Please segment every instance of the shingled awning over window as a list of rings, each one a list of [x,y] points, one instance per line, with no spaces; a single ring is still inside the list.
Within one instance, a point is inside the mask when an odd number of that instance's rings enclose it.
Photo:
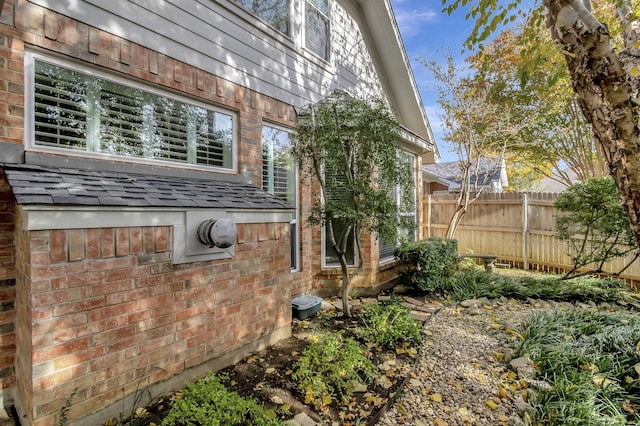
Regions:
[[[200,208],[215,209],[219,208],[232,209],[293,209],[289,204],[250,184],[237,182],[168,176],[160,176],[118,172],[44,167],[35,165],[17,164],[5,164],[3,168],[18,204],[24,205],[89,206]]]

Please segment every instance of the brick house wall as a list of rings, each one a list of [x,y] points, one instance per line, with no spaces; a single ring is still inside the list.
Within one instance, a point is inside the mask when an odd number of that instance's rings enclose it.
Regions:
[[[15,261],[14,238],[14,202],[10,189],[5,180],[1,178],[4,173],[0,173],[0,378],[1,384],[0,389],[4,390],[11,387],[15,384],[14,366],[15,360],[15,318],[16,314],[15,303]]]
[[[119,401],[123,395],[167,379],[256,341],[273,342],[274,336],[288,336],[291,321],[288,224],[240,224],[236,254],[232,259],[174,266],[171,261],[171,227],[104,228],[17,232],[16,243],[19,257],[30,256],[32,262],[18,262],[17,304],[22,315],[18,315],[17,401],[28,405],[21,407],[31,425],[52,425],[65,401],[77,389],[69,418],[79,418]]]
[[[236,253],[233,259],[172,265],[171,226],[68,229],[25,231],[7,182],[2,178],[0,207],[0,376],[3,388],[12,390],[2,395],[6,406],[15,403],[27,425],[56,425],[60,409],[76,388],[69,419],[87,418],[87,413],[100,412],[95,421],[119,414],[122,395],[155,384],[178,389],[185,380],[202,376],[207,370],[220,368],[290,333],[290,298],[311,289],[303,271],[308,269],[308,257],[301,257],[301,272],[290,274],[289,223],[239,223]],[[241,175],[258,185],[261,181],[262,154],[261,127],[264,120],[293,128],[295,117],[292,107],[187,64],[23,0],[7,0],[0,21],[0,139],[22,145],[24,136],[24,47],[34,46],[155,84],[165,86],[237,111],[239,131],[238,161]]]
[[[0,372],[5,406],[15,403],[28,425],[56,425],[60,409],[76,388],[69,417],[90,425],[120,413],[123,388],[130,401],[134,389],[147,387],[158,390],[179,388],[183,382],[224,366],[290,333],[290,300],[297,295],[312,292],[326,296],[338,294],[340,268],[322,269],[322,230],[305,225],[312,188],[300,185],[299,238],[299,269],[291,273],[289,223],[239,223],[235,256],[230,259],[174,264],[172,238],[176,231],[173,226],[129,226],[125,223],[110,227],[59,228],[28,230],[24,207],[17,204],[3,174],[0,179]],[[238,174],[257,187],[261,185],[262,167],[261,125],[266,122],[292,129],[296,126],[293,106],[156,51],[23,0],[6,0],[0,18],[0,143],[22,147],[25,134],[25,50],[33,50],[61,56],[176,91],[237,112],[238,134]],[[369,238],[362,247],[366,268],[354,282],[356,294],[377,291],[377,286],[391,282],[396,275],[392,263],[378,267],[378,244]],[[36,155],[40,165],[46,157]],[[28,163],[30,153],[21,153]]]

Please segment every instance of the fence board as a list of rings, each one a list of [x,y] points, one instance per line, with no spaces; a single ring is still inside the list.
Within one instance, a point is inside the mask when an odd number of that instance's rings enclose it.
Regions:
[[[571,269],[572,263],[568,245],[555,237],[555,217],[559,212],[553,207],[558,194],[542,193],[504,193],[502,194],[484,194],[469,206],[468,210],[456,232],[460,252],[488,253],[496,254],[501,262],[507,262],[519,267],[526,266],[530,269],[563,273]],[[429,194],[423,200],[423,236],[428,237],[443,237],[446,233],[449,221],[456,208],[456,198],[454,194]],[[621,275],[636,285],[640,282],[640,262],[636,262]],[[614,272],[621,270],[632,257],[617,259],[604,266],[605,271]]]

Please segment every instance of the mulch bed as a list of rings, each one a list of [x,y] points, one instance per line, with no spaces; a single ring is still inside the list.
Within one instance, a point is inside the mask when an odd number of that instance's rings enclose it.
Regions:
[[[383,350],[377,347],[369,349],[375,365],[385,366],[384,378],[369,385],[366,391],[354,393],[350,401],[344,405],[331,404],[322,411],[317,411],[311,406],[304,403],[304,396],[291,376],[291,372],[313,336],[329,332],[342,332],[345,337],[356,338],[355,330],[358,325],[358,310],[354,309],[350,318],[344,317],[339,310],[321,311],[315,316],[302,321],[293,319],[293,337],[288,338],[265,350],[219,372],[229,376],[230,388],[242,395],[258,399],[267,407],[288,406],[293,415],[304,412],[316,422],[329,425],[335,422],[341,425],[374,424],[388,402],[393,398],[412,369],[415,362],[415,353],[400,350],[400,355],[393,350]]]
[[[229,377],[224,382],[228,388],[246,398],[253,398],[268,408],[272,408],[285,420],[303,413],[317,423],[329,425],[338,424],[345,426],[356,425],[373,425],[384,412],[414,368],[418,348],[403,350],[386,350],[369,345],[369,352],[375,364],[383,367],[384,372],[380,379],[368,385],[366,391],[354,393],[349,401],[340,405],[335,402],[319,411],[304,402],[305,397],[291,376],[295,364],[313,338],[329,332],[341,332],[346,337],[356,338],[355,331],[359,321],[358,315],[359,310],[355,307],[350,318],[345,317],[339,309],[323,310],[314,316],[303,320],[294,319],[292,324],[293,336],[283,340],[270,347],[218,372]],[[151,406],[146,409],[159,418],[164,417],[170,408],[171,395],[158,400]]]

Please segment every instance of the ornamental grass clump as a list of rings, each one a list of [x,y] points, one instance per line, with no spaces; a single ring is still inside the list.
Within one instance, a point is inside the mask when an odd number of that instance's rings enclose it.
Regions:
[[[401,304],[401,299],[394,297],[387,303],[374,303],[367,306],[360,316],[360,320],[361,326],[358,330],[358,337],[367,342],[371,342],[379,345],[385,348],[393,348],[402,346],[403,343],[416,344],[422,342],[422,328],[421,323],[411,316],[410,310]]]
[[[483,271],[465,270],[457,272],[446,284],[444,289],[450,296],[452,300],[457,301],[482,297],[497,298],[502,296],[522,300],[529,298],[571,302],[582,301],[605,302],[634,301],[638,299],[628,292],[627,284],[623,281],[609,278],[605,279],[585,276],[568,280],[564,280],[557,276],[541,278],[525,277],[514,278],[496,273],[487,273]]]
[[[560,425],[574,424],[597,425],[611,425],[640,424],[640,315],[626,311],[606,312],[578,309],[569,311],[555,311],[534,313],[524,319],[521,333],[523,340],[517,350],[517,355],[528,355],[536,365],[537,377],[551,384],[550,388],[544,388],[535,393],[529,402],[534,406],[533,424]]]

